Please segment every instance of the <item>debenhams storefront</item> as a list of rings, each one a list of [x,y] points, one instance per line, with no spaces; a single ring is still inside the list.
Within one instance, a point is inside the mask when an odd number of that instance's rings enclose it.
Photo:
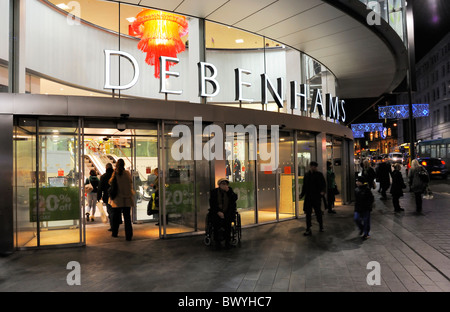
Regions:
[[[92,168],[100,175],[105,172],[105,165],[122,158],[132,173],[137,205],[132,210],[135,231],[141,231],[141,238],[162,238],[203,233],[210,192],[219,178],[227,177],[238,196],[238,205],[243,227],[295,218],[302,214],[303,201],[299,197],[304,175],[310,161],[317,160],[323,173],[327,161],[332,161],[340,194],[336,205],[350,201],[353,187],[353,137],[350,129],[342,125],[346,118],[345,100],[338,98],[339,90],[335,75],[321,63],[296,49],[259,35],[204,19],[149,9],[152,1],[142,1],[147,7],[104,1],[21,0],[0,2],[0,84],[4,93],[0,93],[1,181],[1,252],[53,246],[79,246],[109,239],[108,225],[102,222],[102,202],[98,203],[94,222],[86,220],[86,201],[83,185]],[[157,173],[159,178],[160,214],[147,215],[147,208]]]

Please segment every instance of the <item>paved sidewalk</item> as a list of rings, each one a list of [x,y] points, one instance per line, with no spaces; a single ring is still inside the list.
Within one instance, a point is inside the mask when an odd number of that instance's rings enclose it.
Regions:
[[[450,220],[449,193],[435,194],[434,200],[424,200],[423,215],[414,214],[414,197],[408,192],[401,200],[401,206],[407,210],[402,213],[394,213],[391,198],[383,202],[375,190],[376,206],[372,214],[372,225],[371,238],[363,242],[359,237],[353,221],[353,206],[340,206],[334,215],[324,213],[325,232],[319,234],[317,224],[313,223],[313,236],[304,238],[305,222],[303,218],[248,228],[244,228],[241,246],[228,250],[214,250],[203,245],[203,236],[199,236],[162,240],[137,240],[129,242],[122,240],[104,244],[75,248],[16,252],[11,256],[0,259],[0,291],[55,291],[156,292],[242,292],[329,292],[450,292],[450,229],[448,225]],[[66,267],[69,261],[78,261],[81,267],[81,286],[68,286],[67,277],[70,272]],[[367,263],[375,260],[381,265],[380,285],[369,286],[366,279],[373,269],[367,269]]]

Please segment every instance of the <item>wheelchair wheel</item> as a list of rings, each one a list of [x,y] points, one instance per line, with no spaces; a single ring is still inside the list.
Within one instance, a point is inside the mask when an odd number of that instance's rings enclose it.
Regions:
[[[236,219],[236,225],[237,239],[238,243],[240,243],[242,235],[241,221],[241,217],[239,213],[238,212]]]
[[[205,232],[204,243],[206,246],[210,246],[211,244],[212,227],[209,221],[209,217],[207,213],[205,220]]]

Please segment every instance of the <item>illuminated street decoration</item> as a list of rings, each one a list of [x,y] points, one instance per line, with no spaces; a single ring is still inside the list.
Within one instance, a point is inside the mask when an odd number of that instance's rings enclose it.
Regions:
[[[384,127],[382,123],[364,123],[360,124],[352,124],[351,126],[354,138],[364,138],[364,133],[367,132],[371,132],[378,131],[382,132]]]
[[[177,54],[185,50],[185,45],[180,38],[188,33],[188,23],[185,17],[175,14],[149,9],[145,9],[137,15],[135,20],[132,25],[132,29],[141,39],[137,47],[142,51],[147,54],[145,59],[146,63],[155,67],[154,77],[160,78],[160,56],[176,58]],[[172,66],[176,64],[175,62],[166,62],[166,71]]]
[[[379,119],[405,119],[409,118],[409,105],[405,104],[405,105],[380,106],[378,108],[379,115]],[[413,118],[424,117],[429,116],[429,104],[412,104],[413,112]]]

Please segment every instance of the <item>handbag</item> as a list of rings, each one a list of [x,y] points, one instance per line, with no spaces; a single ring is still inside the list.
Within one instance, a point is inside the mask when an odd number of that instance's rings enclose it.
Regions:
[[[86,184],[85,187],[85,193],[88,194],[92,192],[94,188],[93,188],[92,184],[88,183],[90,184]]]
[[[155,204],[154,196],[156,199],[155,194],[154,192],[151,196],[147,206],[147,215],[151,215],[159,213],[159,209],[158,208]]]
[[[434,196],[430,188],[428,187],[427,187],[424,193],[425,193],[423,197],[423,199],[433,199],[434,197]]]
[[[115,176],[114,177],[110,186],[108,189],[109,198],[113,200],[116,198],[118,191],[118,189],[117,180]]]
[[[335,186],[333,190],[333,194],[335,195],[339,195],[340,193],[338,190],[337,186]]]

